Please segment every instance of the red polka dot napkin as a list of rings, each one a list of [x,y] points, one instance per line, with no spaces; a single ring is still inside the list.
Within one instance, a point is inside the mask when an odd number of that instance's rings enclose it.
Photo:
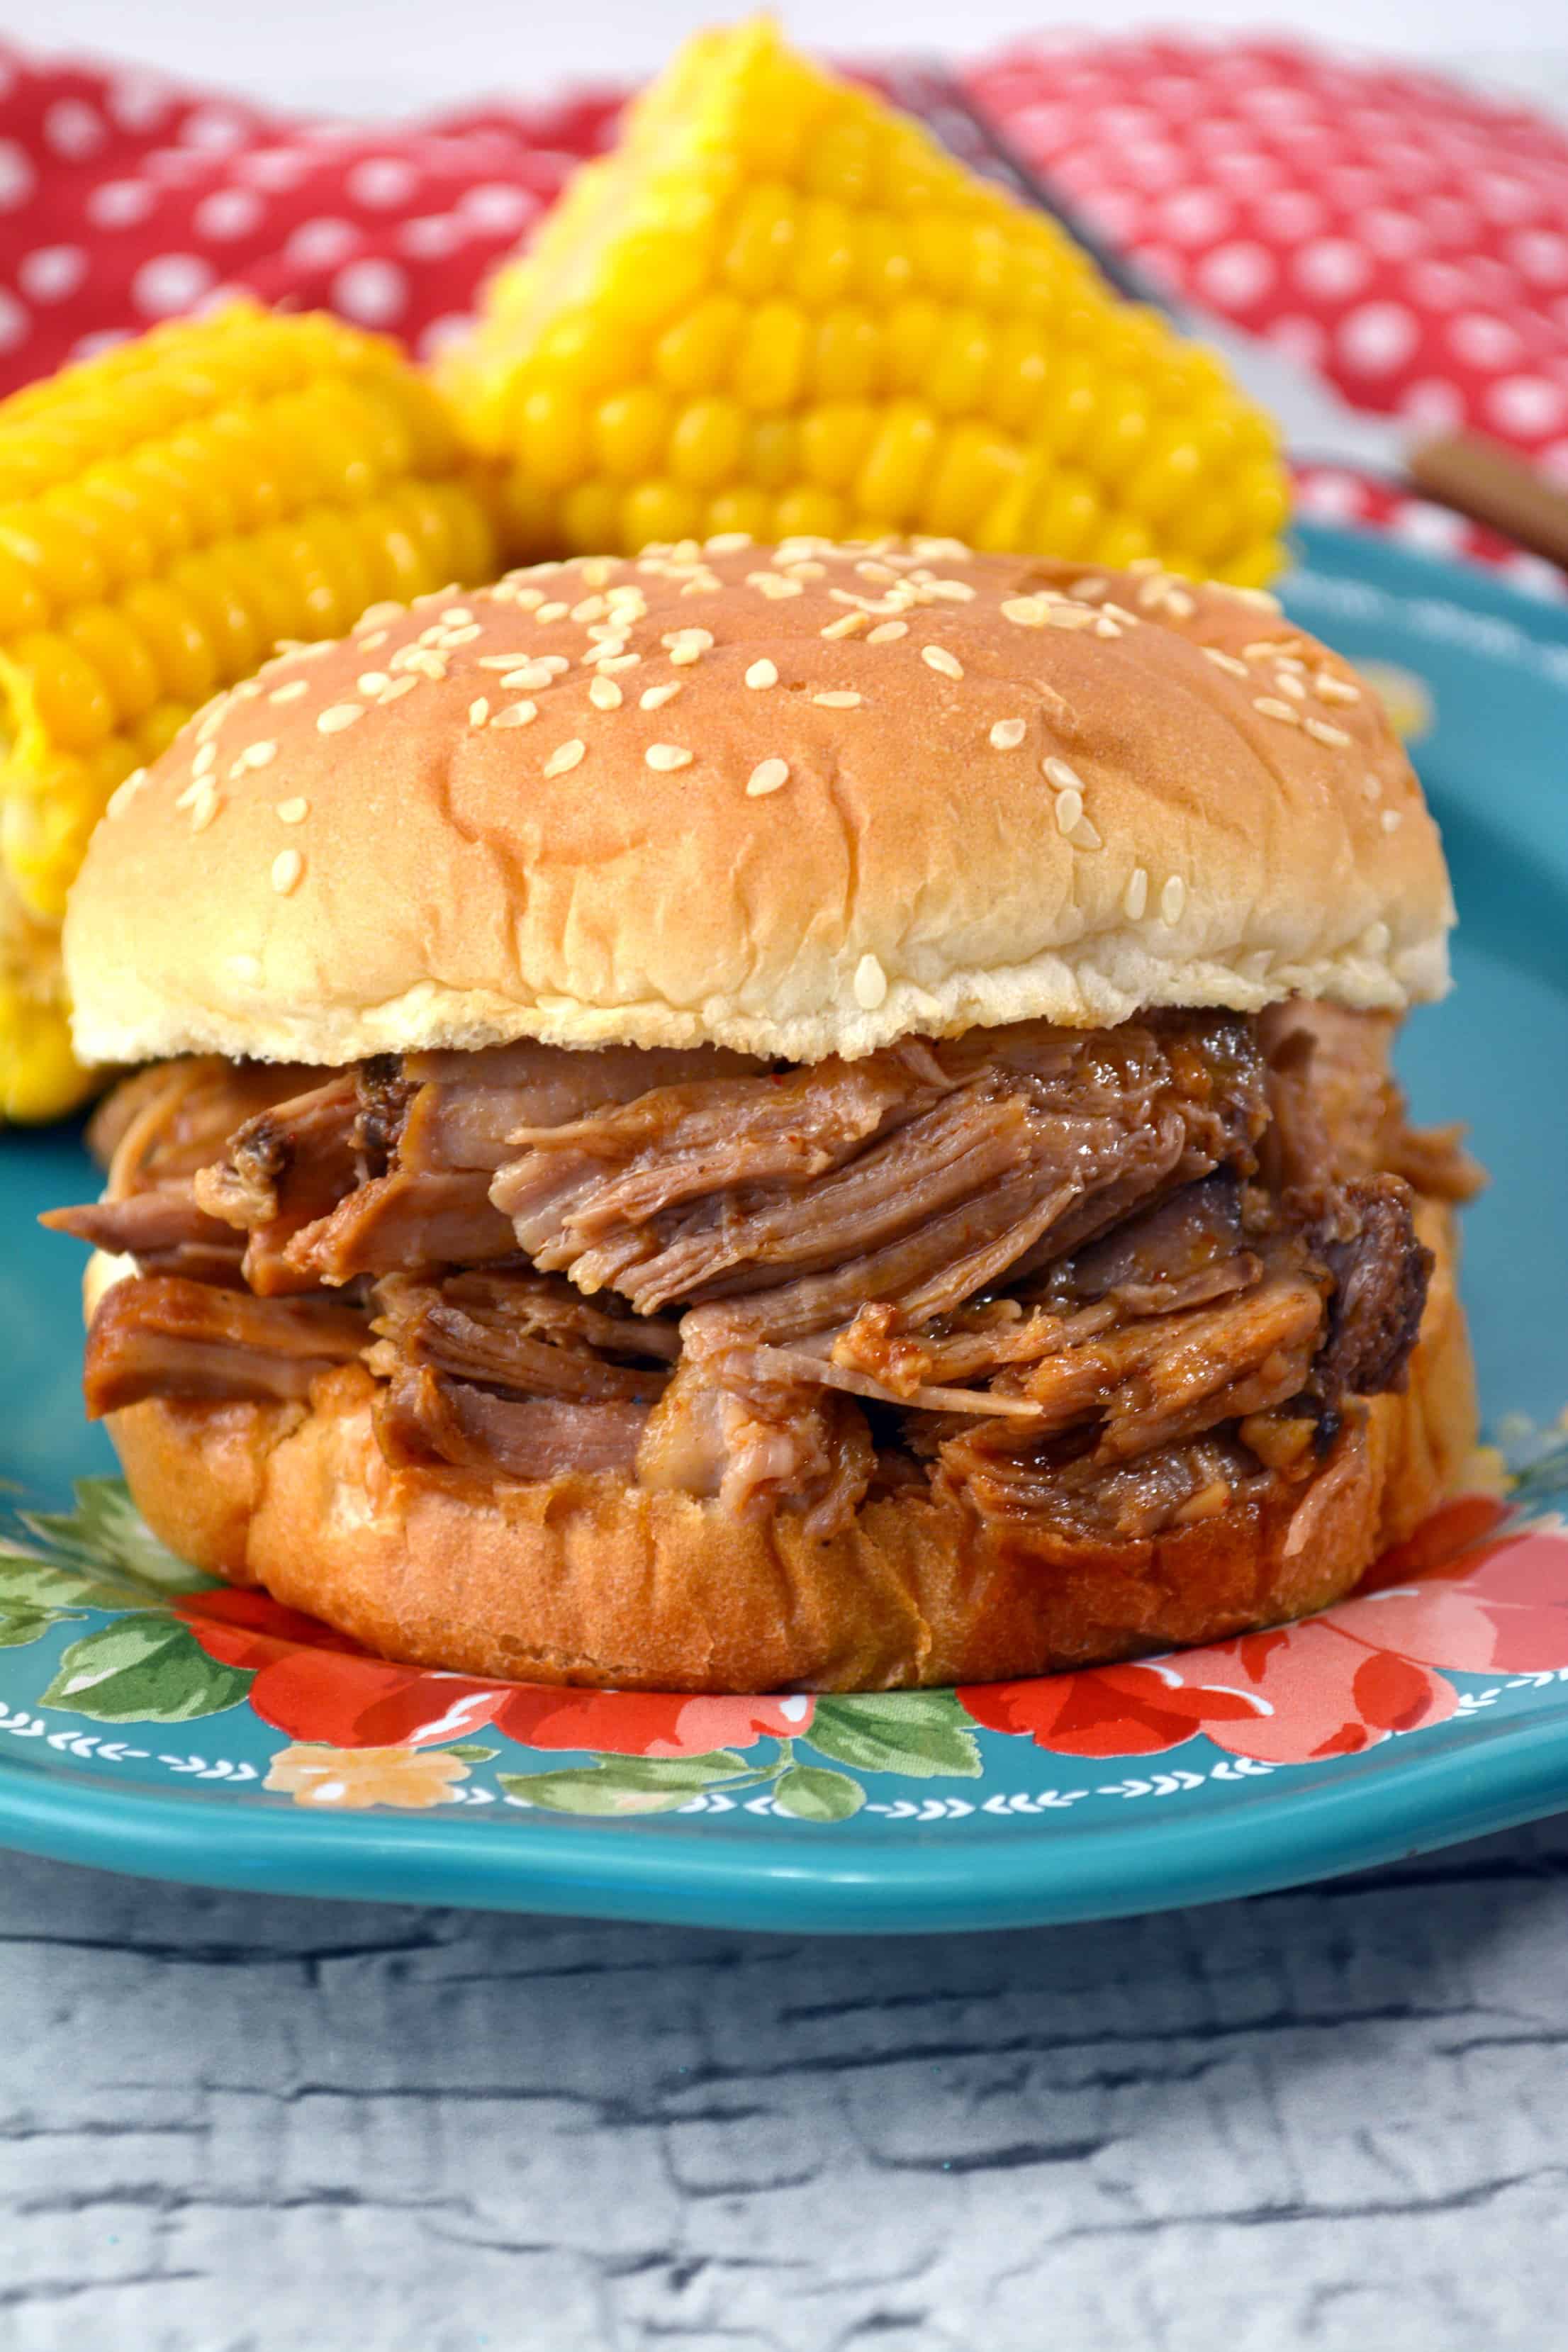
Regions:
[[[1568,478],[1568,136],[1542,120],[1412,68],[1370,66],[1264,38],[1208,45],[1168,36],[1098,40],[1080,36],[1025,41],[968,70],[970,94],[1026,159],[1058,184],[1108,236],[1192,297],[1284,345],[1364,406],[1486,431]],[[469,313],[482,278],[528,232],[579,160],[608,143],[624,93],[596,89],[540,103],[499,103],[387,131],[300,119],[128,69],[43,62],[0,44],[0,393],[236,287],[274,302],[326,306],[427,353]],[[1555,587],[1560,575],[1436,509],[1321,469],[1301,478],[1305,509],[1382,522],[1427,541],[1504,559],[1527,583]]]

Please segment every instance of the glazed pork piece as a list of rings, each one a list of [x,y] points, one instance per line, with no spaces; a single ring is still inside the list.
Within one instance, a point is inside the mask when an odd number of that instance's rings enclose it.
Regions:
[[[1352,1399],[1399,1386],[1419,1323],[1429,1260],[1414,1235],[1412,1190],[1458,1200],[1479,1181],[1453,1132],[1413,1132],[1387,1067],[1388,1020],[1295,1003],[1258,1017],[1167,1011],[1088,1033],[1035,1023],[899,1044],[858,1061],[775,1067],[722,1050],[575,1052],[534,1044],[374,1060],[332,1075],[189,1060],[128,1080],[96,1122],[111,1173],[103,1201],[46,1220],[137,1265],[101,1301],[89,1340],[86,1391],[95,1414],[153,1395],[303,1400],[321,1371],[358,1357],[377,1381],[376,1431],[389,1461],[447,1465],[454,1475],[542,1480],[574,1470],[716,1497],[734,1512],[798,1511],[816,1535],[844,1527],[867,1496],[925,1483],[989,1516],[1025,1515],[1118,1538],[1202,1516],[1320,1461]]]

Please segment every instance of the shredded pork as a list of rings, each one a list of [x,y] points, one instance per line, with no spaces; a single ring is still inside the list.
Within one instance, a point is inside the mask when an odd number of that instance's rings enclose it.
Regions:
[[[153,1395],[305,1398],[321,1372],[358,1357],[377,1380],[376,1428],[388,1458],[493,1477],[608,1475],[718,1500],[731,1512],[797,1511],[813,1535],[835,1533],[869,1495],[931,1490],[991,1517],[1032,1517],[1121,1539],[1206,1514],[1320,1459],[1351,1399],[1400,1384],[1419,1322],[1429,1262],[1414,1237],[1411,1190],[1462,1200],[1479,1181],[1454,1130],[1412,1131],[1387,1067],[1389,1021],[1293,1003],[1260,1017],[1171,1012],[1084,1034],[1028,1023],[942,1041],[910,1040],[860,1061],[779,1069],[721,1050],[574,1052],[538,1045],[374,1060],[333,1076],[199,1061],[169,1064],[130,1079],[97,1116],[95,1137],[111,1169],[104,1199],[45,1221],[138,1264],[104,1298],[89,1333],[86,1388],[94,1413]]]

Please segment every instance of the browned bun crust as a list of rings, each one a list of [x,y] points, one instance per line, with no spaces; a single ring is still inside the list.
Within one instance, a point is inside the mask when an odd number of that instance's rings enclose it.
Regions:
[[[1211,1640],[1307,1613],[1345,1594],[1384,1547],[1404,1538],[1455,1483],[1476,1436],[1476,1412],[1468,1334],[1455,1287],[1456,1238],[1450,1213],[1424,1202],[1417,1225],[1438,1258],[1407,1390],[1356,1412],[1310,1484],[1142,1543],[1092,1543],[1019,1526],[984,1526],[957,1504],[906,1495],[868,1505],[843,1535],[816,1543],[790,1515],[739,1524],[700,1500],[594,1477],[492,1484],[453,1470],[390,1468],[372,1432],[370,1377],[355,1365],[319,1381],[310,1408],[146,1402],[110,1417],[110,1429],[137,1502],[153,1529],[179,1552],[237,1583],[256,1583],[392,1658],[485,1676],[671,1690],[747,1693],[788,1685],[858,1690],[1007,1678]]]

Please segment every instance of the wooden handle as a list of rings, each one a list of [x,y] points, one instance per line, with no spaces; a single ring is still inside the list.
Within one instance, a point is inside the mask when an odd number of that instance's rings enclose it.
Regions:
[[[1568,568],[1568,489],[1557,486],[1525,460],[1498,444],[1479,436],[1455,434],[1414,442],[1407,455],[1407,470],[1414,484],[1426,494],[1507,535],[1534,551]]]

